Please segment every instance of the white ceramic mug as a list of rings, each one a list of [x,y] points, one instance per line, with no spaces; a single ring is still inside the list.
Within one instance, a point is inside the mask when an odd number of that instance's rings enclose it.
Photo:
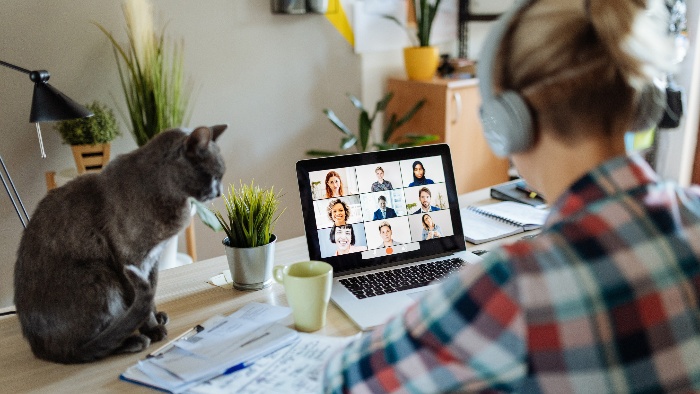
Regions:
[[[274,266],[273,271],[273,277],[275,281],[284,285],[286,295],[289,305],[292,309],[296,330],[307,332],[315,331],[325,326],[327,309],[330,298],[333,273],[333,269],[330,264],[320,261],[306,261],[284,266]]]

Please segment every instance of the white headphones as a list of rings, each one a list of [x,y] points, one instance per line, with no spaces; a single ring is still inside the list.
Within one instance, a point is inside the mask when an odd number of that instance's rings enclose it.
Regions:
[[[485,138],[496,156],[504,157],[514,153],[526,151],[534,142],[534,129],[532,116],[524,98],[517,91],[507,90],[495,95],[492,90],[493,82],[493,66],[503,39],[513,19],[526,7],[535,0],[518,0],[512,8],[500,17],[485,40],[479,57],[477,74],[480,80],[479,84],[482,101],[480,113]],[[632,130],[636,131],[646,130],[656,125],[662,116],[665,103],[665,92],[654,84],[650,84],[643,92],[636,110]]]

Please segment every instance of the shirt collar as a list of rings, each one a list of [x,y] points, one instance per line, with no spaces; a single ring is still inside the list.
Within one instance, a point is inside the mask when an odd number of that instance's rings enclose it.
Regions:
[[[551,212],[547,219],[547,224],[558,222],[564,217],[573,215],[594,202],[621,193],[658,181],[659,177],[645,160],[637,154],[632,154],[628,156],[620,156],[607,161],[595,168],[573,183],[565,193],[552,205]]]

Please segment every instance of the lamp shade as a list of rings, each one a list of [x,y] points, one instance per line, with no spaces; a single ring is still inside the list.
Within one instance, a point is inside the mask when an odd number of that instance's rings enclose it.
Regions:
[[[35,83],[29,122],[34,123],[48,121],[55,121],[88,117],[93,115],[93,113],[65,95],[46,82],[39,81]]]

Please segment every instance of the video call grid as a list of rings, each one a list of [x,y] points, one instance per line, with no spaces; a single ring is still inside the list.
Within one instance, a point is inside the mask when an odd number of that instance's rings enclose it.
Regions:
[[[432,193],[430,206],[436,206],[437,194],[433,191],[438,189],[445,199],[447,195],[441,159],[439,156],[417,159],[426,167],[423,163],[434,161],[429,170],[426,168],[424,178],[432,180],[431,174],[438,175],[432,184],[413,186],[405,186],[414,181],[412,165],[416,160],[407,160],[391,162],[377,163],[371,165],[346,167],[317,171],[313,173],[326,175],[331,171],[339,172],[341,179],[345,178],[343,185],[345,192],[344,196],[327,198],[325,192],[325,183],[321,182],[322,197],[314,200],[314,208],[316,217],[328,217],[328,204],[337,199],[345,201],[352,200],[356,201],[351,208],[351,212],[359,208],[359,215],[353,214],[356,220],[348,220],[346,224],[351,224],[356,235],[355,245],[365,246],[366,250],[379,249],[383,247],[382,241],[378,246],[369,245],[367,231],[373,231],[379,233],[379,224],[383,221],[394,222],[391,229],[396,233],[395,219],[405,219],[403,223],[410,239],[393,240],[398,243],[404,243],[422,241],[421,237],[410,236],[411,232],[411,222],[407,218],[420,215],[414,211],[420,209],[420,202],[418,197],[411,199],[409,193],[414,193],[419,197],[419,190],[424,186],[428,187]],[[360,182],[364,182],[370,185],[378,180],[375,174],[376,167],[381,167],[384,171],[384,179],[391,178],[387,176],[387,168],[393,168],[398,171],[400,182],[398,186],[393,181],[391,190],[373,192],[370,188],[360,188]],[[398,208],[387,199],[387,208],[394,208],[397,212],[396,218],[384,219],[365,219],[379,209],[378,195],[395,194],[400,191],[401,197],[398,202],[402,207]],[[319,232],[319,241],[330,236],[328,230],[333,229],[333,220],[328,220],[329,225],[316,224]],[[358,170],[363,167],[372,169],[372,177],[364,176],[358,176]],[[417,203],[409,212],[405,202],[416,199]],[[449,203],[445,200],[441,209],[448,213]],[[362,224],[362,231],[356,231],[356,224]],[[416,225],[420,226],[418,233],[422,232],[423,226],[417,221]],[[447,219],[449,227],[451,233],[451,220]],[[372,195],[373,199],[365,197]]]

